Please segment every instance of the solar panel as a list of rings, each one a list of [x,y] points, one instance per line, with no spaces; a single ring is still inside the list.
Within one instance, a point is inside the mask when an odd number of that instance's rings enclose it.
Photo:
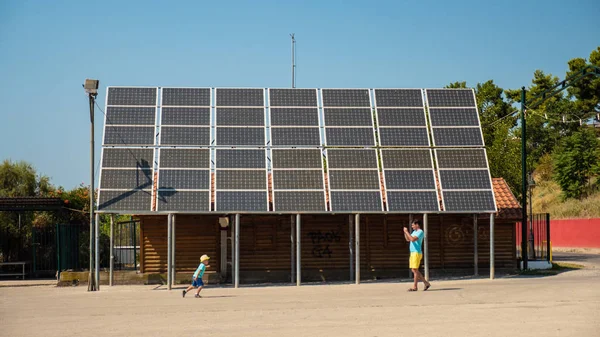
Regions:
[[[215,92],[216,102],[216,106],[227,107],[244,107],[263,106],[265,105],[264,94],[264,89],[252,89],[230,88],[217,88]]]
[[[479,126],[479,121],[477,111],[475,108],[430,108],[429,111],[432,126]]]
[[[273,182],[274,190],[324,190],[323,173],[321,170],[273,170]]]
[[[132,190],[124,191],[104,190],[100,189],[98,193],[98,209],[104,211],[151,211],[151,200],[152,190]]]
[[[265,160],[266,150],[260,149],[216,149],[216,169],[225,168],[248,168],[252,169],[259,168],[266,168],[266,158]]]
[[[429,107],[476,107],[474,93],[472,89],[426,89],[427,101]]]
[[[200,106],[211,107],[211,88],[162,88],[162,106]]]
[[[318,108],[270,108],[270,118],[271,126],[319,126],[319,115]]]
[[[318,105],[317,98],[317,89],[269,89],[269,99],[270,103],[269,106],[274,107],[274,106],[287,107],[305,107],[316,106]]]
[[[157,88],[147,87],[146,88],[140,87],[109,87],[107,97],[107,105],[134,106],[157,106]]]
[[[156,114],[156,107],[112,107],[110,106],[106,108],[106,125],[149,125],[153,126],[155,124]]]
[[[161,125],[172,125],[195,126],[210,126],[210,115],[211,113],[210,108],[200,108],[178,107],[163,107],[161,110]]]
[[[388,191],[387,194],[386,203],[389,211],[402,212],[434,212],[439,211],[439,205],[437,193],[436,191]]]
[[[422,108],[377,108],[377,118],[379,127],[386,126],[427,126],[425,115],[425,110]]]
[[[336,212],[367,212],[371,211],[373,212],[382,211],[381,195],[381,191],[331,191],[330,194],[331,211]]]
[[[372,127],[366,128],[337,128],[329,127],[325,129],[326,137],[326,142],[328,146],[374,146],[375,144],[373,129]]]
[[[379,127],[379,141],[381,146],[405,146],[409,147],[424,146],[430,146],[427,128],[387,128]]]
[[[326,211],[326,207],[324,199],[324,195],[323,191],[274,191],[274,211],[279,212],[305,212]]]
[[[442,191],[444,202],[445,211],[466,212],[485,212],[496,211],[494,196],[492,191]]]
[[[332,190],[376,190],[380,188],[379,176],[378,171],[374,170],[329,170],[329,185]]]
[[[147,189],[152,188],[153,179],[152,176],[152,169],[104,169],[101,171],[100,188],[103,189]]]
[[[373,126],[372,113],[371,108],[352,108],[348,109],[340,108],[325,108],[324,111],[325,126],[329,127],[336,126]]]
[[[159,165],[161,169],[168,168],[210,168],[210,150],[206,149],[170,149],[162,148],[160,151],[160,158]]]
[[[322,157],[321,150],[317,149],[272,149],[272,161],[273,169],[288,168],[320,168],[322,167]]]
[[[210,127],[184,127],[164,126],[161,127],[160,144],[172,146],[181,145],[187,145],[206,146],[210,145]]]
[[[437,162],[438,168],[488,168],[486,154],[484,149],[436,149]]]
[[[155,135],[155,126],[117,126],[105,125],[104,132],[104,138],[103,145],[126,146],[135,146],[154,145]]]
[[[216,188],[219,190],[267,190],[267,177],[266,170],[262,170],[218,170],[216,174]]]
[[[433,164],[430,149],[382,149],[381,151],[383,167],[386,169],[414,169],[421,168],[419,169],[429,168],[433,169]]]
[[[206,212],[210,211],[210,191],[186,191],[164,190],[158,190],[157,207],[157,211],[191,211]]]
[[[217,211],[222,212],[243,212],[247,211],[264,212],[268,211],[267,195],[266,191],[216,191],[216,201],[215,206]]]
[[[271,145],[276,146],[307,146],[312,145],[317,146],[321,145],[320,133],[319,128],[311,128],[271,128]]]
[[[434,145],[437,146],[484,146],[481,130],[479,127],[465,128],[432,128]]]
[[[194,190],[210,190],[210,170],[168,169],[161,168],[159,172],[158,189]]]
[[[216,145],[228,145],[232,146],[241,145],[246,145],[265,146],[265,127],[216,127]]]
[[[493,191],[491,179],[487,163],[487,159],[485,149],[436,149],[436,160],[438,164],[438,173],[440,180],[444,205],[446,211],[463,211],[467,212],[486,211],[496,211],[495,201],[493,197]]]
[[[265,126],[265,112],[264,108],[216,108],[216,126]]]
[[[386,189],[395,190],[436,190],[435,178],[432,170],[386,170],[385,175]]]
[[[422,89],[374,89],[376,107],[423,107]]]
[[[329,169],[347,169],[351,168],[362,169],[378,169],[377,160],[377,154],[375,150],[371,149],[327,149],[327,165]]]
[[[363,107],[370,108],[371,106],[369,90],[367,89],[322,89],[322,101],[324,107]]]
[[[151,168],[154,161],[154,149],[124,148],[102,148],[102,168]]]

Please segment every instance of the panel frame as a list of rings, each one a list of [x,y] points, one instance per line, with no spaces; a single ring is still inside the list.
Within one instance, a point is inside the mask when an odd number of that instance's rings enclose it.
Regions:
[[[443,209],[446,210],[446,204],[445,200],[443,196],[445,191],[455,192],[459,192],[463,191],[468,192],[482,191],[486,192],[491,191],[494,203],[494,209],[491,211],[482,212],[480,211],[469,210],[459,211],[465,213],[494,213],[498,212],[497,202],[493,185],[493,181],[491,177],[491,173],[489,167],[489,162],[487,154],[487,150],[484,148],[470,149],[472,148],[464,148],[460,150],[476,151],[479,150],[483,150],[485,155],[486,161],[486,167],[470,168],[462,168],[458,167],[450,168],[443,168],[437,167],[438,175],[439,179],[440,193],[443,205]],[[484,169],[487,171],[490,185],[490,189],[445,189],[441,176],[440,171],[447,170],[453,171],[457,170],[470,171],[478,171]],[[434,151],[436,163],[439,162],[438,157],[438,151],[450,150],[454,150],[455,148],[442,148],[436,149]]]
[[[257,148],[255,147],[251,149],[264,150],[265,169],[264,167],[265,175],[265,188],[264,192],[266,197],[266,205],[267,209],[263,212],[247,211],[219,211],[218,206],[217,196],[217,192],[263,192],[263,190],[251,189],[252,190],[242,189],[218,189],[217,183],[219,171],[230,171],[251,170],[255,171],[260,169],[252,168],[218,168],[216,160],[216,151],[221,150],[232,150],[239,151],[250,150],[249,148],[238,147],[234,148],[215,148],[215,166],[214,171],[215,175],[214,184],[214,212],[227,213],[227,214],[238,213],[242,214],[251,213],[272,213],[269,208],[269,183],[268,148]]]
[[[323,151],[320,149],[313,149],[316,151],[320,151],[320,160],[321,168],[275,168],[272,164],[271,169],[271,177],[273,180],[272,189],[272,196],[273,212],[278,212],[276,208],[276,201],[275,192],[322,192],[323,198],[324,212],[328,212],[327,194],[328,189],[325,182],[325,175],[323,161]],[[323,189],[276,189],[275,185],[274,174],[275,171],[299,171],[297,170],[306,171],[321,171],[321,176]],[[314,148],[305,148],[279,147],[268,149],[267,153],[271,152],[270,158],[273,158],[272,150],[296,150],[300,151],[305,150],[311,150]]]
[[[266,147],[271,138],[266,137],[269,136],[267,122],[267,90],[264,88],[255,88],[233,87],[220,87],[216,88],[213,88],[214,95],[211,95],[211,99],[213,99],[212,106],[214,109],[214,121],[211,114],[211,129],[213,130],[212,137],[211,146],[222,147],[251,148]],[[261,106],[231,106],[217,105],[217,99],[218,89],[261,89],[263,92],[263,103],[262,107],[263,111],[263,126],[220,126],[216,124],[217,118],[218,108],[261,108]],[[232,129],[237,128],[251,128],[256,129],[263,128],[264,141],[262,145],[235,145],[219,144],[217,140],[219,127]],[[216,197],[215,202],[216,204]]]
[[[342,211],[337,211],[333,210],[333,204],[331,194],[331,192],[379,192],[380,207],[380,211],[371,211],[376,213],[380,213],[385,211],[383,200],[379,161],[380,160],[376,159],[376,168],[331,168],[328,163],[327,170],[327,176],[328,186],[326,186],[327,194],[329,202],[329,208],[332,213],[349,213]],[[332,170],[335,171],[374,171],[377,175],[377,180],[379,184],[379,189],[331,189],[331,180],[329,174]],[[351,148],[337,148],[333,149],[324,149],[326,158],[330,157],[329,156],[329,150],[341,151],[356,150],[358,149]],[[379,154],[376,148],[371,147],[369,148],[363,148],[358,150],[370,151],[375,151],[377,159],[378,155]],[[356,213],[371,213],[369,212],[349,212],[353,214]]]
[[[466,147],[476,148],[485,147],[485,142],[482,127],[481,129],[480,113],[477,105],[477,101],[474,89],[472,88],[468,88],[472,93],[474,102],[474,106],[457,106],[449,107],[443,106],[429,107],[429,99],[427,95],[427,90],[434,90],[445,89],[443,88],[423,88],[424,98],[424,102],[426,102],[428,111],[430,108],[439,109],[456,109],[471,108],[475,108],[477,116],[478,126],[433,126],[430,113],[427,114],[428,121],[431,132],[431,138],[433,142],[433,146],[441,148],[447,148]],[[481,145],[442,145],[436,144],[434,133],[435,129],[479,129],[481,141]],[[452,90],[451,88],[446,90]]]
[[[325,147],[329,146],[327,139],[327,128],[354,129],[364,129],[369,128],[372,130],[373,144],[375,145],[332,145],[338,147],[372,147],[377,146],[377,139],[375,135],[375,126],[376,121],[373,112],[373,99],[371,89],[359,88],[321,88],[319,91],[320,100],[321,104],[320,109],[322,114],[323,132],[323,146]],[[334,109],[345,109],[354,108],[358,109],[363,108],[369,108],[370,110],[371,126],[328,126],[325,121],[325,108]],[[323,89],[330,90],[330,89],[337,90],[367,90],[369,97],[369,106],[346,107],[332,106],[327,106],[324,104],[323,93]]]
[[[375,115],[377,119],[377,132],[379,136],[381,135],[380,129],[389,129],[387,130],[396,129],[425,129],[428,136],[427,139],[427,145],[409,145],[402,145],[401,148],[423,148],[431,146],[431,142],[428,123],[429,121],[427,112],[426,107],[426,97],[422,88],[373,88],[373,97],[374,103]],[[381,126],[379,122],[379,111],[380,109],[384,111],[387,109],[422,109],[423,115],[425,122],[425,126]],[[392,106],[388,107],[378,107],[376,99],[376,90],[420,90],[421,96],[422,106],[420,107]],[[393,147],[397,145],[381,145],[381,136],[379,138],[379,146],[386,147]]]
[[[381,167],[383,174],[383,186],[385,193],[386,197],[386,201],[387,211],[391,212],[389,204],[389,197],[388,192],[429,192],[436,191],[436,198],[437,212],[441,211],[440,206],[440,192],[437,187],[437,182],[434,161],[433,156],[432,149],[427,149],[429,152],[431,164],[431,168],[394,168],[386,169],[383,158],[383,151],[422,151],[426,148],[419,148],[414,147],[410,148],[384,148],[378,149],[378,153],[381,157]],[[388,189],[387,184],[387,171],[418,171],[431,171],[432,176],[434,183],[434,189]],[[419,211],[415,211],[411,213],[429,213],[427,212]]]

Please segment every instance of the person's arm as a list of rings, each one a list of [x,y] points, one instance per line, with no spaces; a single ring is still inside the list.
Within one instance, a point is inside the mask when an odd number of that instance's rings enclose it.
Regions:
[[[193,277],[195,280],[198,276],[200,272],[202,265],[199,265],[197,269],[193,275]]]
[[[417,241],[419,237],[413,236],[409,233],[407,228],[405,226],[404,230],[404,234],[406,241],[411,242]]]

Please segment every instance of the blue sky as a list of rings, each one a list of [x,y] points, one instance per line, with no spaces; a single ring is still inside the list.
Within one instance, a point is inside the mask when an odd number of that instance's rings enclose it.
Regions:
[[[26,160],[55,183],[69,189],[81,183],[89,184],[89,117],[87,101],[81,86],[85,78],[98,78],[102,86],[99,101],[104,102],[106,85],[163,86],[289,87],[290,83],[290,33],[295,33],[297,40],[297,87],[411,87],[440,87],[455,81],[466,81],[471,85],[491,79],[504,88],[516,88],[530,83],[533,71],[540,69],[564,78],[568,59],[586,56],[600,44],[600,3],[596,0],[554,1],[320,1],[29,1],[7,0],[0,3],[0,159]],[[99,156],[103,116],[97,111],[96,145]]]

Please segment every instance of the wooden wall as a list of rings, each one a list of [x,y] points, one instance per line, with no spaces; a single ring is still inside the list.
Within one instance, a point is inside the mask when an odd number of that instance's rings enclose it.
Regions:
[[[289,215],[269,215],[265,216],[242,216],[240,235],[240,279],[242,283],[267,281],[274,282],[291,281],[291,237],[292,221]],[[350,280],[350,267],[349,236],[354,229],[349,228],[349,215],[303,215],[301,225],[302,281]],[[409,226],[409,215],[361,215],[361,276],[366,279],[375,278],[404,277],[408,276],[409,247],[403,236],[403,226]],[[429,269],[449,272],[472,269],[474,265],[474,229],[472,216],[448,215],[429,215]],[[211,256],[211,271],[219,272],[220,234],[217,216],[176,215],[176,267],[178,272],[193,272],[199,263],[199,258],[203,253]],[[166,272],[167,246],[167,216],[145,216],[141,218],[142,252],[142,272],[151,273]],[[496,268],[516,269],[514,222],[497,220],[495,233]],[[478,246],[479,268],[489,268],[489,219],[479,219],[478,224]],[[227,260],[231,261],[231,247],[228,243]],[[231,268],[228,268],[227,282],[231,280]]]

